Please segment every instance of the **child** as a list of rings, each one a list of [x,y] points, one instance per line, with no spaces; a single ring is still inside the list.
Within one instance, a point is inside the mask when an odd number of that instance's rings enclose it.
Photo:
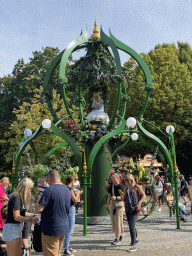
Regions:
[[[185,214],[186,216],[187,214],[182,205],[180,203],[179,206],[179,210],[180,220],[184,222],[186,222],[185,218]],[[171,190],[167,190],[166,199],[170,207],[171,206],[172,206],[174,198],[172,194],[172,191]]]

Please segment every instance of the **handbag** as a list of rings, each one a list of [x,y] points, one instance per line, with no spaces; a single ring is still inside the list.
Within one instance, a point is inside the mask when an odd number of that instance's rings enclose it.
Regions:
[[[34,226],[34,230],[32,234],[31,241],[32,239],[31,250],[32,248],[37,252],[42,252],[42,242],[41,235],[42,231],[40,225],[36,224]]]
[[[124,206],[124,202],[119,200],[115,200],[114,202],[113,200],[115,208],[125,207]],[[114,184],[112,184],[112,196],[115,196],[114,189]]]

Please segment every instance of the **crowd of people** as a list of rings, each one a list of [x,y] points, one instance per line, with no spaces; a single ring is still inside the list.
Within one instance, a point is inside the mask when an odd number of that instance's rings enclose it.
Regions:
[[[47,177],[43,176],[39,178],[39,182],[37,190],[37,196],[36,200],[31,194],[34,184],[30,178],[25,178],[20,181],[15,191],[12,193],[10,185],[8,190],[6,189],[9,184],[9,179],[5,177],[1,179],[0,190],[0,220],[1,230],[0,237],[2,237],[2,243],[6,245],[7,256],[18,256],[22,255],[22,248],[26,249],[27,255],[29,255],[29,251],[28,238],[31,226],[31,224],[40,224],[42,235],[41,233],[43,255],[46,256],[56,255],[60,256],[61,254],[62,246],[64,249],[64,255],[69,255],[73,256],[73,254],[76,250],[71,248],[70,245],[71,236],[74,229],[76,208],[75,205],[79,200],[81,191],[80,192],[78,182],[75,176],[69,175],[66,179],[64,185],[61,181],[59,171],[53,170],[48,173]]]
[[[112,224],[112,229],[115,235],[115,238],[111,245],[118,245],[122,240],[124,235],[123,222],[123,213],[125,209],[125,211],[130,232],[131,241],[129,251],[132,252],[136,250],[135,245],[139,242],[138,235],[136,228],[136,222],[139,215],[141,211],[141,205],[146,201],[146,195],[141,186],[136,183],[132,174],[128,173],[125,178],[126,187],[124,189],[120,182],[119,175],[115,172],[112,176],[112,183],[108,190],[108,196],[107,200],[106,209],[109,210]],[[160,177],[159,175],[154,176],[155,182],[155,192],[157,200],[159,206],[157,211],[161,213],[161,206],[166,200],[169,206],[173,206],[174,200],[175,200],[173,195],[174,189],[171,185],[171,183],[167,183],[164,181],[164,177]],[[189,185],[184,178],[184,175],[180,174],[178,178],[178,197],[183,199],[183,204],[179,202],[179,213],[181,221],[186,222],[186,215],[190,215],[185,211],[185,207],[188,203],[187,197],[191,202],[191,214],[192,212],[192,177],[189,178]]]
[[[64,250],[64,255],[72,255],[77,251],[71,247],[70,244],[71,237],[73,233],[75,221],[76,207],[77,202],[79,202],[81,193],[79,184],[75,176],[69,175],[66,179],[64,185],[61,181],[60,175],[57,170],[51,170],[46,177],[40,177],[37,192],[36,200],[31,194],[34,184],[30,178],[25,178],[20,181],[14,193],[7,177],[1,178],[0,189],[0,244],[6,244],[7,255],[11,256],[15,255],[18,256],[22,255],[22,247],[29,249],[28,239],[31,224],[39,224],[41,229],[42,249],[44,256],[60,256],[63,248]],[[108,189],[108,194],[106,208],[110,213],[112,227],[115,237],[111,244],[118,245],[124,239],[123,216],[125,211],[129,228],[131,241],[129,251],[133,253],[136,249],[136,245],[139,241],[138,234],[136,227],[136,222],[141,209],[142,204],[146,199],[146,195],[141,186],[137,184],[132,174],[128,173],[125,177],[125,187],[120,183],[120,179],[118,173],[113,173],[112,178],[112,182]],[[183,175],[179,175],[179,198],[181,197],[184,202],[179,205],[179,212],[181,220],[185,221],[186,212],[184,208],[188,203],[187,196],[191,203],[191,211],[192,209],[192,176],[189,180],[189,186]],[[155,177],[159,208],[160,212],[163,198],[165,198],[170,206],[174,203],[173,190],[170,184],[164,183],[160,176]],[[29,255],[29,250],[27,250],[27,255]]]
[[[184,222],[186,222],[186,216],[189,214],[185,211],[185,207],[188,203],[187,197],[191,202],[191,214],[192,212],[192,177],[189,178],[189,183],[185,180],[184,175],[180,174],[178,177],[178,195],[179,201],[181,197],[183,199],[183,203],[179,203],[179,210],[180,220]],[[169,206],[173,206],[173,202],[175,204],[173,193],[174,194],[173,186],[172,188],[171,183],[166,183],[165,184],[164,179],[157,175],[155,178],[156,182],[156,190],[159,204],[159,208],[158,211],[161,211],[161,206],[164,199],[165,198]]]

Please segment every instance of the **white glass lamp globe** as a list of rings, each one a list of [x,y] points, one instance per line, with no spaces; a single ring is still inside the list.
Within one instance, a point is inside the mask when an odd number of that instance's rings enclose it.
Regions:
[[[134,128],[135,127],[137,122],[135,118],[133,117],[129,117],[126,122],[129,128]]]
[[[131,134],[132,141],[133,139],[135,142],[138,138],[138,134],[136,133],[135,133]]]
[[[42,127],[45,129],[50,129],[51,125],[51,120],[47,119],[44,119],[42,122]]]
[[[32,130],[30,129],[25,129],[24,131],[24,135],[28,137],[30,137],[32,134]]]
[[[175,129],[172,125],[168,125],[166,128],[166,131],[169,135],[170,129],[171,129],[174,134]]]

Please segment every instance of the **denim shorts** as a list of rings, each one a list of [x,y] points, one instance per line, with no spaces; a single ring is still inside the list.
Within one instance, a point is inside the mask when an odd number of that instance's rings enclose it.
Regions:
[[[5,241],[12,241],[13,239],[20,238],[22,235],[23,223],[6,223],[7,224],[4,224],[3,232],[2,233],[4,242]]]

